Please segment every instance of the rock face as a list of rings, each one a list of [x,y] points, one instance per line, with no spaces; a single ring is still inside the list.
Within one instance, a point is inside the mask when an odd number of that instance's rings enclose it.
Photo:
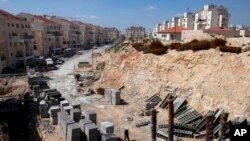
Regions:
[[[123,99],[136,107],[139,106],[143,107],[145,99],[157,93],[164,97],[167,91],[174,91],[176,95],[180,95],[187,99],[188,103],[200,112],[205,113],[209,110],[216,110],[216,108],[223,108],[230,112],[229,119],[232,119],[238,116],[247,118],[250,120],[250,69],[250,59],[246,53],[237,54],[225,53],[221,53],[214,49],[195,52],[189,51],[178,52],[174,50],[170,50],[167,54],[160,56],[138,52],[129,45],[126,45],[119,53],[108,52],[104,54],[101,60],[107,63],[99,81],[98,85],[104,87],[108,86],[117,88],[122,86],[126,86],[122,91],[122,97]]]

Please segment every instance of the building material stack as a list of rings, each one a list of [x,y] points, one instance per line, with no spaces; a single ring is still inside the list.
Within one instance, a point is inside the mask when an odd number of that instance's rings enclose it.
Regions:
[[[120,98],[121,93],[120,90],[108,88],[105,88],[104,92],[105,94],[105,100],[113,104],[113,105],[117,105],[120,104],[121,100],[121,96]]]
[[[85,141],[98,141],[99,135],[98,126],[97,128],[96,124],[92,123],[90,124],[86,124],[85,127],[85,131],[86,137]]]
[[[120,90],[112,89],[111,100],[112,98],[111,102],[113,105],[117,105],[120,104],[121,100],[120,95],[121,94]]]
[[[71,104],[74,109],[78,109],[81,110],[81,104],[77,101],[73,101]]]
[[[42,100],[41,102],[40,100],[39,106],[39,110],[41,118],[46,118],[47,116],[47,105],[45,101],[46,100]]]
[[[53,125],[59,124],[58,123],[58,112],[60,112],[60,110],[59,106],[54,106],[50,107],[50,108],[48,112],[50,115],[50,119]]]
[[[152,111],[154,107],[153,102],[145,102],[145,107],[144,116],[150,116],[151,115],[151,111]]]
[[[68,106],[69,106],[69,102],[66,100],[62,100],[64,101],[60,101],[60,109],[63,110],[63,107]]]
[[[70,117],[67,113],[67,115],[65,114],[63,115],[61,115],[61,120],[60,118],[61,125],[61,129],[64,139],[68,138],[67,137],[67,130],[69,125],[75,123]]]
[[[87,111],[87,113],[86,111],[84,115],[85,119],[86,119],[91,121],[96,124],[97,122],[97,117],[96,112],[92,111]]]
[[[76,123],[68,125],[67,132],[67,140],[65,141],[80,141],[81,139],[81,129],[78,123]]]
[[[82,133],[81,136],[81,140],[85,140],[83,139],[87,138],[85,132],[85,126],[88,124],[94,123],[93,122],[87,119],[81,119],[79,122],[81,129]]]
[[[100,125],[100,129],[102,136],[102,141],[116,141],[117,139],[115,135],[114,134],[114,126],[111,122],[107,121],[105,122],[101,122]]]
[[[70,112],[71,119],[75,121],[75,122],[79,122],[79,121],[81,118],[81,111],[78,109],[71,109]]]
[[[63,107],[63,111],[65,111],[69,114],[70,114],[70,110],[74,108],[70,105],[69,106],[65,106]]]

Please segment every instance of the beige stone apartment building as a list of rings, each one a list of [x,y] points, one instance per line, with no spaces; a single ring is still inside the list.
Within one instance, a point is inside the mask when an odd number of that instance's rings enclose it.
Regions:
[[[30,23],[11,14],[5,11],[1,10],[0,11],[0,60],[1,58],[0,65],[0,72],[7,67],[12,69],[21,68],[31,64],[34,55],[33,52],[34,36],[32,36],[32,33],[30,29],[31,27]]]
[[[145,35],[145,28],[141,26],[132,26],[126,29],[126,39],[129,40],[135,40],[140,39],[144,37],[145,37],[146,33]]]
[[[63,38],[62,35],[61,25],[57,23],[50,20],[43,16],[34,15],[27,13],[21,13],[16,16],[25,20],[31,24],[31,29],[35,38],[34,51],[34,53],[35,57],[39,57],[41,56],[48,57],[54,55],[58,55],[62,53]]]
[[[120,33],[118,29],[114,28],[115,27],[111,28],[105,27],[104,30],[103,37],[104,35],[103,39],[104,37],[104,42],[107,43],[112,43],[118,40],[119,38]]]
[[[81,39],[81,34],[79,25],[78,25],[75,23],[66,19],[60,18],[55,16],[50,19],[51,20],[61,25],[62,29],[63,37],[63,46],[64,50],[66,48],[79,48],[83,45],[81,45],[80,37]]]

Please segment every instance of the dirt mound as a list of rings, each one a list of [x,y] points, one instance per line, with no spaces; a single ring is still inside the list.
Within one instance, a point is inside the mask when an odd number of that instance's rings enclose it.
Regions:
[[[238,116],[248,118],[250,121],[250,102],[250,77],[249,73],[250,69],[250,60],[247,53],[236,54],[234,53],[224,53],[212,48],[207,50],[203,50],[196,52],[190,50],[184,51],[169,50],[167,54],[159,56],[151,54],[143,54],[143,52],[139,52],[130,45],[128,45],[117,53],[110,52],[103,54],[101,61],[107,62],[97,85],[103,88],[107,86],[116,87],[123,85],[126,87],[122,90],[122,98],[126,101],[134,108],[139,112],[142,108],[146,99],[151,96],[158,93],[163,99],[169,89],[174,89],[176,95],[180,95],[188,100],[189,104],[202,113],[205,113],[209,110],[214,110],[217,108],[222,108],[230,112],[230,119],[234,118]]]
[[[23,95],[30,90],[29,89],[29,88],[27,80],[25,77],[20,77],[18,78],[0,78],[0,97],[5,96],[10,96]]]

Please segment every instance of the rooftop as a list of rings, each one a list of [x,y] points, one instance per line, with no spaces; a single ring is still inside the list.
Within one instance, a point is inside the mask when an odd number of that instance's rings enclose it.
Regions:
[[[35,16],[36,18],[45,22],[45,23],[52,24],[59,24],[55,22],[46,18],[47,17],[39,16]]]
[[[231,29],[224,27],[214,26],[216,27],[212,27],[206,30],[213,31],[223,31],[221,30],[226,31],[230,30]]]
[[[184,30],[185,30],[187,29],[179,26],[177,26],[175,27],[167,28],[167,29],[159,31],[158,33],[181,33],[183,29]]]
[[[19,20],[19,18],[5,11],[0,9],[0,15],[4,16],[6,18]]]

